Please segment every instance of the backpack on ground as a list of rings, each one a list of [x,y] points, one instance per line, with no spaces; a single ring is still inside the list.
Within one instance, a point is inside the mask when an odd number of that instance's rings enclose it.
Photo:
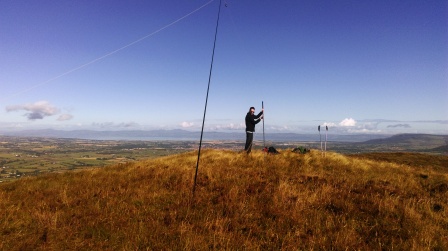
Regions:
[[[306,153],[310,152],[310,149],[308,149],[302,146],[300,146],[295,148],[291,151],[293,152],[302,154],[306,154]]]
[[[266,147],[262,150],[265,152],[269,154],[279,154],[279,152],[272,146],[268,147]]]

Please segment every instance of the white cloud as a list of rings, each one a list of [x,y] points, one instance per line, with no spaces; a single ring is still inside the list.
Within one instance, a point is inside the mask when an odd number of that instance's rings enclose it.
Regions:
[[[115,127],[114,123],[112,122],[105,122],[99,123],[96,122],[92,123],[92,126],[95,127],[106,128]]]
[[[240,130],[245,128],[245,125],[242,123],[237,124],[231,123],[230,124],[224,125],[222,127],[223,129],[234,130]]]
[[[277,126],[273,125],[275,126],[270,126],[266,128],[270,131],[277,132],[286,132],[290,131],[291,128],[290,127],[285,125],[286,126]]]
[[[138,123],[134,122],[128,122],[126,123],[121,123],[117,126],[119,127],[123,127],[127,128],[134,127],[138,127],[139,125]]]
[[[339,123],[340,126],[345,127],[351,127],[356,126],[356,122],[357,123],[354,119],[350,118],[347,118],[345,119]]]
[[[113,122],[107,122],[99,123],[96,122],[92,123],[93,128],[94,127],[98,127],[103,129],[112,128],[116,129],[117,128],[126,128],[139,127],[139,124],[135,122],[119,123],[118,124]]]
[[[63,114],[59,116],[57,120],[60,121],[65,121],[70,120],[74,117],[72,115],[68,114]]]
[[[59,113],[59,109],[52,105],[47,101],[39,101],[32,104],[17,105],[9,106],[5,107],[7,112],[18,111],[22,111],[20,110],[26,111],[25,116],[30,120],[42,119],[47,116],[52,116]]]
[[[331,127],[335,127],[338,126],[334,123],[330,122],[326,122],[321,126],[325,127],[326,126]]]
[[[194,126],[194,123],[192,122],[182,122],[181,125],[182,128],[190,128]]]
[[[216,124],[208,125],[206,128],[206,130],[218,131],[235,130],[244,130],[245,126],[243,123],[235,124],[237,123],[230,123],[226,124]]]

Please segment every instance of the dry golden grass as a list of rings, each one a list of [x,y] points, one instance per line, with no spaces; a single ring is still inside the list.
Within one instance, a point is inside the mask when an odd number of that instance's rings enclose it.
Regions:
[[[324,158],[317,150],[303,156],[285,150],[279,155],[263,155],[260,151],[249,155],[230,151],[214,150],[202,150],[195,197],[192,192],[197,153],[191,152],[141,162],[117,165],[99,169],[22,179],[9,183],[0,185],[0,250],[204,250],[217,249],[240,250],[448,250],[448,156],[437,157],[429,155],[408,154],[408,158],[390,155],[385,160],[375,156],[347,156],[328,152]],[[418,161],[423,158],[426,166]]]

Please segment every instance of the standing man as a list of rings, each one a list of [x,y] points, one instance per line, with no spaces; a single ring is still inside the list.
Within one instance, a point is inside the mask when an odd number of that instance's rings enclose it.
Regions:
[[[245,151],[250,154],[251,150],[253,141],[253,134],[255,131],[255,125],[260,122],[263,117],[263,113],[264,109],[262,109],[262,110],[259,114],[255,115],[255,109],[254,107],[250,107],[250,109],[245,118],[246,132],[246,138]]]

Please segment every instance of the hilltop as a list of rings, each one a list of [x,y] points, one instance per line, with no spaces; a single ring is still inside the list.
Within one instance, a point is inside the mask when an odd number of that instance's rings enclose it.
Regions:
[[[329,152],[324,155],[315,149],[303,156],[284,149],[277,155],[265,155],[258,151],[250,155],[233,151],[208,149],[202,151],[195,196],[192,191],[197,152],[190,152],[141,161],[114,165],[103,168],[26,178],[0,185],[0,208],[1,250],[207,250],[211,249],[250,250],[347,250],[448,250],[448,156],[407,153],[345,155]]]

